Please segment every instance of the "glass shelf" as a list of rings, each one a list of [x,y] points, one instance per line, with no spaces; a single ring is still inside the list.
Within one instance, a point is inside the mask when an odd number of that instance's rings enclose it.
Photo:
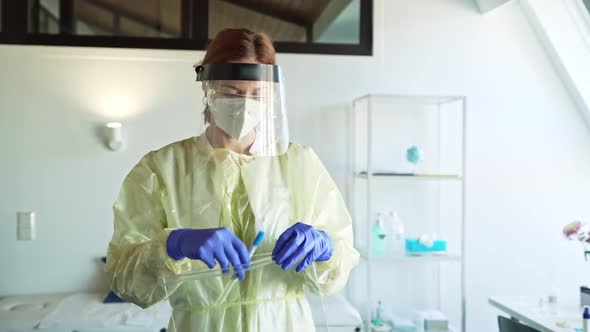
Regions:
[[[449,326],[447,331],[450,332],[458,332],[461,331],[453,326]],[[364,326],[368,327],[370,326],[370,322],[365,319],[363,321],[365,325]],[[407,318],[411,320],[413,319]]]
[[[387,178],[398,178],[412,180],[462,180],[462,176],[457,174],[443,174],[425,173],[421,174],[413,173],[405,173],[383,172],[376,172],[372,173],[372,177]],[[366,179],[368,178],[366,170],[362,172],[356,173],[355,172],[354,177],[362,179]]]
[[[457,262],[461,262],[461,255],[450,253],[431,253],[433,254],[411,255],[402,256],[398,257],[386,256],[371,257],[370,260],[371,262],[380,263],[387,263],[385,264],[394,263],[404,263],[402,264],[411,263],[418,263]],[[369,259],[366,250],[360,250],[361,256],[362,259],[368,261]]]
[[[463,96],[431,96],[409,95],[383,94],[368,94],[357,98],[352,101],[354,102],[352,103],[370,99],[379,100],[385,100],[396,103],[425,104],[437,105],[441,104],[450,103],[463,100],[466,98]]]
[[[365,288],[358,291],[352,286],[351,297],[355,303],[372,305],[366,307],[364,317],[370,317],[378,299],[393,299],[388,308],[401,317],[412,318],[416,311],[430,308],[440,310],[449,319],[450,331],[466,332],[465,322],[466,318],[464,248],[466,171],[465,167],[466,141],[466,99],[460,96],[438,96],[371,94],[353,100],[349,124],[351,130],[346,179],[349,191],[349,206],[355,229],[355,247],[359,248],[363,262],[360,273],[366,274],[358,281],[366,283]],[[388,213],[394,210],[408,227],[405,234],[422,234],[426,231],[442,233],[451,245],[446,252],[435,252],[405,255],[400,245],[398,254],[389,253],[383,256],[375,256],[373,249],[373,227],[380,213]],[[390,232],[394,222],[391,218],[384,218],[385,232]],[[419,153],[408,153],[417,146]],[[387,240],[389,250],[392,242]]]

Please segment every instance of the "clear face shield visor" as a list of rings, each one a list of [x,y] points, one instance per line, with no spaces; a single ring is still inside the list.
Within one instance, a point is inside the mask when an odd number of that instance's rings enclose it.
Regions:
[[[197,81],[202,82],[205,95],[205,102],[210,115],[210,120],[213,125],[209,128],[208,133],[215,135],[211,130],[221,130],[225,134],[242,143],[251,143],[250,153],[254,155],[275,156],[285,153],[288,149],[289,139],[287,116],[284,101],[284,94],[280,67],[276,65],[231,63],[211,64],[196,67]]]

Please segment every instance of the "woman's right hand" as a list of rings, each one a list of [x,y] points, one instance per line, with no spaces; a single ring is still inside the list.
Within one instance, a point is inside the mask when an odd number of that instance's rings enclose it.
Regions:
[[[229,269],[230,262],[239,279],[243,280],[245,276],[244,270],[249,268],[250,260],[248,251],[244,243],[233,233],[227,227],[222,228],[200,229],[177,229],[172,231],[169,236],[167,242],[167,251],[169,256],[177,261],[186,258],[202,260],[210,268],[214,268],[216,264],[215,260],[218,261],[223,271],[227,273]]]

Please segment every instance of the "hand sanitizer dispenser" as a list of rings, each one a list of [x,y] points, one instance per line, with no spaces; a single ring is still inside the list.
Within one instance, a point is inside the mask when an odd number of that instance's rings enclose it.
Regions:
[[[376,221],[372,228],[371,232],[371,247],[372,255],[377,256],[384,256],[387,252],[387,240],[388,242],[386,231],[384,225],[384,217],[382,213],[379,213]]]

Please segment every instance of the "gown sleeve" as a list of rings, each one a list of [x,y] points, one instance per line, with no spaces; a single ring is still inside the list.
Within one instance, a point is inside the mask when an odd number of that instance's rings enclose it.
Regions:
[[[290,185],[294,187],[291,195],[295,201],[295,217],[300,221],[312,225],[318,230],[325,231],[333,241],[334,247],[333,255],[329,260],[322,262],[314,262],[315,269],[310,266],[304,270],[306,282],[311,290],[321,295],[328,295],[339,291],[346,285],[350,272],[358,263],[360,255],[353,245],[353,230],[351,217],[347,209],[344,201],[335,183],[313,150],[308,147],[301,147],[300,155],[297,159],[295,167],[304,172],[291,172],[291,174],[298,174],[298,178],[290,180]]]
[[[106,265],[106,272],[111,289],[122,298],[139,306],[145,308],[162,300],[168,296],[162,277],[182,273],[190,270],[191,265],[188,259],[177,261],[167,256],[166,243],[167,239],[172,229],[166,228],[167,224],[166,216],[162,200],[163,188],[154,169],[156,169],[151,153],[143,158],[131,171],[124,181],[117,199],[113,207],[114,215],[114,234],[109,244]]]

